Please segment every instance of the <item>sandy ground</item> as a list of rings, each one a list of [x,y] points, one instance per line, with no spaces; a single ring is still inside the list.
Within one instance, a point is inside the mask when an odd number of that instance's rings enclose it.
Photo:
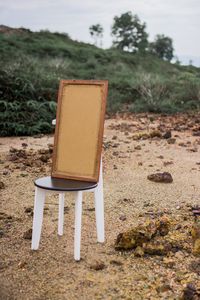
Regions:
[[[133,117],[125,116],[106,120],[103,153],[106,241],[103,245],[96,242],[95,214],[92,193],[84,193],[82,229],[81,261],[76,263],[73,259],[74,201],[72,194],[66,194],[64,235],[60,238],[57,234],[58,210],[58,195],[49,195],[46,200],[43,227],[39,251],[30,251],[31,240],[24,238],[24,233],[32,227],[32,212],[34,196],[34,179],[43,176],[50,174],[51,162],[28,166],[25,160],[10,160],[9,148],[25,149],[34,159],[39,149],[48,149],[48,145],[53,142],[53,136],[0,138],[0,180],[5,186],[0,193],[0,299],[144,299],[182,299],[183,291],[187,284],[199,285],[200,259],[184,249],[178,249],[175,253],[171,253],[166,257],[155,255],[148,255],[136,258],[133,251],[121,252],[115,250],[114,245],[117,235],[121,232],[143,222],[148,218],[155,218],[163,214],[178,221],[180,231],[185,235],[186,243],[192,243],[187,227],[193,220],[190,210],[192,206],[199,205],[200,197],[200,136],[194,133],[200,131],[200,116],[190,116],[170,117],[138,115]],[[173,184],[157,183],[147,180],[147,175],[157,172],[167,171],[173,175]],[[176,139],[170,144],[167,139],[156,137],[136,140],[135,135],[158,130],[163,134],[170,129],[172,133],[172,137]],[[172,263],[166,263],[167,259],[171,259]]]

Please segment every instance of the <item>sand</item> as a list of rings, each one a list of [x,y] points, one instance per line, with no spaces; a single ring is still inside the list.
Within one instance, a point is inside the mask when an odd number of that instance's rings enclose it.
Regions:
[[[65,204],[65,215],[64,234],[61,238],[57,234],[58,212],[58,195],[49,195],[46,200],[43,226],[39,251],[30,251],[31,239],[24,239],[24,233],[32,227],[32,212],[34,197],[34,178],[50,175],[51,161],[43,162],[38,167],[33,164],[27,167],[23,160],[10,161],[9,148],[24,149],[30,153],[30,157],[40,157],[37,150],[48,149],[48,144],[53,143],[53,136],[0,138],[0,180],[5,186],[0,193],[0,299],[137,299],[178,299],[183,296],[183,291],[187,284],[193,284],[198,288],[200,271],[198,267],[200,260],[189,251],[182,249],[165,257],[161,256],[156,256],[135,257],[133,251],[121,252],[115,250],[114,244],[118,234],[150,218],[156,218],[163,214],[172,219],[176,219],[181,228],[187,243],[192,243],[188,228],[193,221],[190,208],[200,204],[200,137],[196,133],[200,127],[200,120],[199,115],[192,116],[184,115],[174,117],[141,115],[130,116],[124,115],[106,120],[105,126],[103,160],[105,211],[105,224],[106,242],[102,244],[97,243],[95,222],[94,201],[92,193],[84,193],[82,227],[81,262],[75,262],[73,258],[74,207],[73,195],[66,193]],[[146,178],[150,173],[169,171],[173,178],[173,182],[168,184],[151,182]],[[171,130],[172,136],[177,140],[169,142],[161,137],[156,137],[136,140],[138,134],[150,133],[156,130],[164,134],[167,130]],[[165,262],[171,259],[172,264]],[[193,268],[196,263],[197,269]]]

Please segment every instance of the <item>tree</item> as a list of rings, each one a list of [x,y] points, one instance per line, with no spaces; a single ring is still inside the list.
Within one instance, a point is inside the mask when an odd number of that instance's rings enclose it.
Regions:
[[[97,47],[98,45],[98,39],[99,41],[99,46],[102,47],[102,43],[103,31],[104,31],[102,26],[99,24],[95,24],[97,25],[91,25],[89,28],[90,34],[93,39],[94,39],[94,43]]]
[[[113,42],[113,46],[121,50],[125,51],[136,52],[141,51],[139,52],[144,52],[146,49],[148,45],[148,35],[145,30],[146,30],[146,24],[141,22],[138,16],[133,14],[129,11],[121,15],[120,17],[116,16],[114,18],[114,22],[112,26],[112,35],[116,38]]]
[[[149,51],[162,59],[169,61],[171,61],[174,56],[173,52],[174,52],[173,44],[173,40],[169,37],[166,36],[162,34],[157,34],[159,35],[156,35],[154,42],[150,43],[149,47]]]

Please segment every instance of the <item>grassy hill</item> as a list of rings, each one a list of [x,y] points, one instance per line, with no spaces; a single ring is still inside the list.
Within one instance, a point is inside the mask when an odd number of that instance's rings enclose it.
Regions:
[[[0,25],[0,135],[29,135],[52,132],[51,121],[55,116],[57,92],[60,79],[109,79],[109,92],[107,109],[108,113],[125,110],[133,112],[155,112],[172,113],[200,109],[200,69],[190,66],[184,67],[177,64],[171,64],[149,54],[142,55],[123,52],[113,49],[103,50],[92,45],[73,41],[67,34],[51,33],[47,31],[35,32],[25,29],[14,29]]]

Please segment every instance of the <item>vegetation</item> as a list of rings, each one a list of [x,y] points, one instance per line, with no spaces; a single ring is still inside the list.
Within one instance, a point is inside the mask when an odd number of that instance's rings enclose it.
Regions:
[[[114,49],[104,50],[91,45],[71,40],[67,34],[51,33],[47,31],[33,32],[23,29],[13,30],[1,26],[0,31],[0,135],[33,135],[39,133],[47,133],[52,131],[51,120],[55,118],[57,91],[60,79],[109,79],[109,92],[107,108],[108,113],[127,110],[134,112],[153,112],[172,113],[185,111],[193,109],[200,109],[200,69],[191,66],[185,67],[165,61],[149,53],[131,53]]]
[[[102,26],[99,24],[95,24],[97,25],[91,25],[89,28],[90,33],[91,37],[95,40],[94,41],[95,46],[98,46],[98,40],[99,42],[99,46],[102,47],[102,45],[103,31],[104,31]]]
[[[112,34],[115,38],[112,45],[118,49],[133,52],[143,52],[147,49],[148,43],[148,35],[146,32],[146,24],[141,22],[138,16],[134,15],[130,12],[126,12],[119,17],[115,16],[114,18],[114,22],[112,28]]]
[[[159,58],[169,60],[167,61],[171,61],[174,56],[173,51],[174,51],[173,47],[173,43],[172,39],[168,37],[163,35],[164,34],[160,35],[158,34],[155,39],[155,41],[149,44],[149,51],[154,54],[158,56]]]

